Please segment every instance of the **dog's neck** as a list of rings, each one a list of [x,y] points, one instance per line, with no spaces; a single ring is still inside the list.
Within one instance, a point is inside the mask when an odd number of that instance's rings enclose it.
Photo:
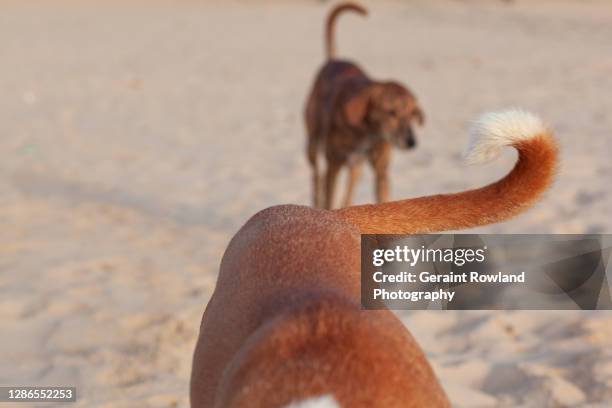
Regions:
[[[215,407],[283,407],[299,401],[317,401],[339,407],[358,406],[399,406],[407,392],[418,393],[429,392],[418,384],[413,367],[417,367],[413,353],[408,351],[406,343],[416,346],[410,337],[398,336],[397,325],[402,324],[389,314],[373,311],[363,312],[357,304],[339,296],[324,294],[283,310],[253,333],[225,371]],[[375,372],[381,368],[385,366],[385,372]],[[360,384],[360,389],[356,390],[353,384]],[[388,381],[389,376],[395,380]]]

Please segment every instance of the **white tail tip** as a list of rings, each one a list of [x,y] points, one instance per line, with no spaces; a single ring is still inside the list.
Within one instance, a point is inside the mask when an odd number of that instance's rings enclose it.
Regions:
[[[502,147],[513,145],[518,142],[532,138],[547,132],[548,130],[539,117],[526,111],[518,109],[511,109],[506,111],[485,113],[473,123],[470,133],[470,141],[466,157],[467,163],[484,163],[498,157]]]

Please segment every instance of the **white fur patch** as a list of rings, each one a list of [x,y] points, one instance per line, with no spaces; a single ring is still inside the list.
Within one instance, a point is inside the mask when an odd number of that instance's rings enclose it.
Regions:
[[[308,398],[301,401],[297,401],[285,406],[284,408],[341,408],[341,407],[336,400],[332,395],[323,395],[323,396]]]
[[[538,116],[520,109],[512,109],[507,111],[486,113],[474,122],[470,131],[470,141],[466,158],[469,163],[483,163],[498,157],[500,151],[503,146],[510,146],[520,141],[532,138],[548,131],[546,127]]]

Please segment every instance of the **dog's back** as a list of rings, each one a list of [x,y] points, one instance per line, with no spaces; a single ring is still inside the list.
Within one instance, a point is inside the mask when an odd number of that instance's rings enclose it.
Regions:
[[[448,407],[449,403],[421,349],[395,316],[389,311],[361,311],[357,302],[320,290],[307,298],[279,310],[273,320],[256,331],[242,352],[242,359],[234,359],[225,372],[219,390],[218,399],[220,407],[245,407],[261,408],[306,406],[307,401],[327,399],[330,407],[374,408],[379,407]]]
[[[340,407],[448,406],[444,395],[423,353],[399,320],[389,311],[363,311],[360,307],[360,239],[359,230],[333,213],[299,206],[278,206],[260,212],[246,223],[229,245],[222,262],[216,289],[202,320],[202,333],[195,354],[192,382],[192,407],[280,407],[313,397],[326,396]]]
[[[352,62],[341,60],[328,60],[321,68],[317,74],[310,94],[307,101],[305,112],[305,121],[307,129],[307,133],[310,138],[320,139],[326,132],[326,127],[330,126],[332,118],[329,116],[338,111],[333,108],[342,97],[342,92],[357,92],[360,87],[365,87],[371,82],[362,69]]]

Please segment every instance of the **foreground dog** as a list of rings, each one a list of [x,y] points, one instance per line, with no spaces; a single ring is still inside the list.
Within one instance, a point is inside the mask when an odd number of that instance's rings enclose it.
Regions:
[[[376,177],[376,200],[380,203],[389,200],[388,170],[392,145],[402,148],[413,148],[417,143],[411,126],[415,122],[423,126],[424,115],[412,93],[399,83],[373,81],[356,65],[351,62],[335,59],[334,31],[337,17],[345,11],[352,11],[364,15],[368,12],[357,4],[347,3],[334,8],[327,19],[326,30],[327,61],[319,71],[306,105],[305,118],[308,139],[307,156],[313,172],[313,206],[332,209],[337,176],[341,168],[346,165],[349,169],[349,182],[343,206],[350,206],[355,185],[360,175],[363,161],[367,158],[373,167]],[[318,155],[323,151],[327,161],[327,168],[324,180],[318,166]]]
[[[506,144],[518,149],[519,158],[513,170],[501,180],[482,188],[454,194],[432,196],[373,205],[356,206],[332,211],[289,205],[269,208],[253,216],[231,241],[223,257],[216,288],[204,314],[194,357],[191,384],[191,400],[193,408],[364,407],[448,407],[449,403],[424,355],[404,326],[391,311],[365,311],[360,308],[360,233],[421,233],[468,228],[509,219],[534,204],[551,183],[557,160],[556,146],[551,134],[535,116],[521,111],[485,115],[474,127],[470,157],[474,162],[492,158]]]

